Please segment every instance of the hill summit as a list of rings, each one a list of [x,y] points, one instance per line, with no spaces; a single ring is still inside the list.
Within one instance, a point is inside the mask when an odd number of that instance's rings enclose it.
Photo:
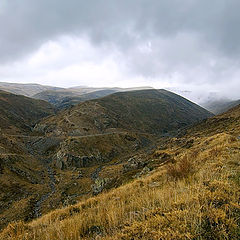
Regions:
[[[63,135],[61,134],[72,135],[83,135],[98,134],[123,131],[134,131],[155,134],[163,134],[189,125],[214,115],[208,111],[180,96],[165,90],[138,90],[140,91],[124,92],[115,93],[105,97],[98,99],[83,102],[74,107],[61,112],[55,116],[47,118],[37,125],[35,129],[50,134]]]

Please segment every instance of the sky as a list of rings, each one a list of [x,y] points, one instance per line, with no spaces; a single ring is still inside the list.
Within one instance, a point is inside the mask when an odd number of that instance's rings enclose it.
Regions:
[[[240,0],[92,0],[4,0],[0,0],[0,82],[36,83],[64,87],[80,86],[103,87],[127,87],[150,86],[157,88],[166,88],[186,92],[191,91],[199,94],[218,93],[233,98],[240,98]]]

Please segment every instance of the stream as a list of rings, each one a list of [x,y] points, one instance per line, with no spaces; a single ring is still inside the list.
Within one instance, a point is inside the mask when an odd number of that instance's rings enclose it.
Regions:
[[[55,183],[56,185],[56,181],[52,168],[50,166],[46,166],[47,170],[48,177],[49,179],[49,183],[48,183],[50,190],[51,191],[47,193],[41,196],[41,197],[35,204],[33,212],[34,212],[34,218],[38,218],[38,217],[42,216],[41,207],[44,202],[53,194],[54,194],[56,190]]]

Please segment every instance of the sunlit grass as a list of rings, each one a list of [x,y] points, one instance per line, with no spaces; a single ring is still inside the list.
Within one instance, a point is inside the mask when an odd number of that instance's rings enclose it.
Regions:
[[[211,137],[203,137],[196,139],[196,143],[189,149],[171,149],[172,153],[179,152],[175,158],[176,163],[169,163],[160,167],[149,176],[134,181],[111,191],[89,199],[78,204],[54,211],[28,224],[20,222],[10,224],[0,235],[0,239],[22,239],[26,240],[35,239],[46,240],[73,239],[169,239],[239,239],[239,226],[240,208],[239,204],[240,188],[239,184],[240,154],[236,149],[240,144],[235,138],[227,134],[218,134]]]

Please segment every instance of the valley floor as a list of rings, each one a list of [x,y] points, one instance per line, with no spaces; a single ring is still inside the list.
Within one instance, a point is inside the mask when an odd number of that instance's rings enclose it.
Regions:
[[[181,146],[181,139],[170,139],[165,148],[161,147],[151,155],[152,159],[168,156],[166,163],[147,174],[122,186],[71,206],[54,211],[29,223],[19,222],[10,224],[0,235],[0,239],[23,240],[37,239],[41,240],[78,239],[191,239],[240,239],[240,207],[239,203],[240,189],[240,141],[238,136],[223,132],[205,136],[193,136],[190,140],[190,146]]]

